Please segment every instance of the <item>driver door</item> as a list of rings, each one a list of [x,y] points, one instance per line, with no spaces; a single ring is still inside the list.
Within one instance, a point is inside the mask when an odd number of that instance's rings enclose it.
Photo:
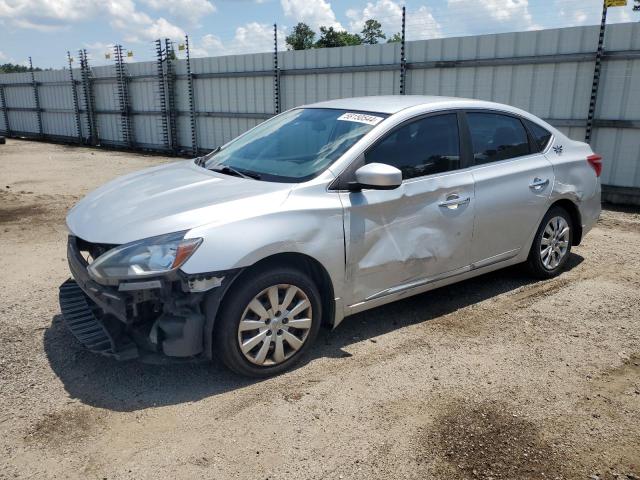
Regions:
[[[339,192],[344,209],[344,224],[346,243],[346,285],[345,300],[350,307],[416,287],[467,270],[469,265],[474,216],[474,181],[471,173],[464,168],[460,145],[458,114],[452,112],[425,116],[399,126],[365,153],[361,163],[384,163],[400,169],[403,174],[403,185],[393,190],[363,190],[359,192]]]

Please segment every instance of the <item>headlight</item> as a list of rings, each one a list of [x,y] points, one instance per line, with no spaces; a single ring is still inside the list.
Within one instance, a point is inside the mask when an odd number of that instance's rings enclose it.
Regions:
[[[133,242],[112,249],[97,258],[88,268],[89,274],[97,281],[108,279],[130,279],[151,276],[165,273],[177,269],[189,258],[202,242],[202,238],[184,239],[185,232],[178,232]]]

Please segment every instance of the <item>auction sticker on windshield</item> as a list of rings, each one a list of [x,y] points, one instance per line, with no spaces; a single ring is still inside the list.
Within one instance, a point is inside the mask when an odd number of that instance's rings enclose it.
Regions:
[[[339,120],[348,121],[362,123],[372,125],[377,125],[384,118],[372,115],[351,112],[347,112],[336,119]]]

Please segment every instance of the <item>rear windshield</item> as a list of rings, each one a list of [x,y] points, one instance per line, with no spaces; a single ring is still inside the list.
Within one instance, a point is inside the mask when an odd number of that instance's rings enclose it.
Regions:
[[[295,109],[266,121],[239,138],[231,142],[209,158],[204,167],[211,169],[218,169],[226,166],[245,174],[268,181],[299,182],[313,178],[326,169],[368,132],[388,116],[384,114],[334,109]]]

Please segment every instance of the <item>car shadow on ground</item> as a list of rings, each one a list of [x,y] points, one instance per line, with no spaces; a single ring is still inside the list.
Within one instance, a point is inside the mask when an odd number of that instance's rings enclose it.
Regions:
[[[150,407],[170,405],[195,401],[247,386],[264,380],[247,379],[230,372],[217,360],[212,363],[186,363],[159,365],[144,364],[137,361],[121,362],[87,352],[66,328],[61,315],[56,315],[44,334],[44,349],[52,369],[61,380],[69,395],[88,405],[118,411],[134,411]],[[399,301],[349,317],[334,332],[324,328],[306,359],[298,368],[304,368],[304,364],[314,359],[326,357],[335,358],[352,356],[343,349],[356,342],[376,337],[397,329],[438,318],[457,310],[535,282],[517,267],[512,267]],[[567,269],[573,269],[585,259],[573,253],[567,262]]]

